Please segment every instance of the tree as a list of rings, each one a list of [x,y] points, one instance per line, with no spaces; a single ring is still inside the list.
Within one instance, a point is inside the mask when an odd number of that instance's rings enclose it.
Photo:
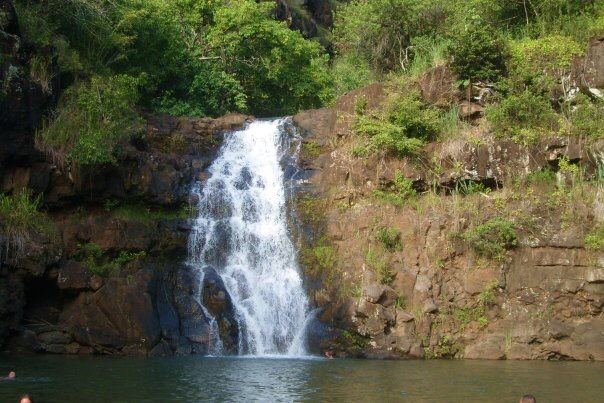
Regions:
[[[331,98],[330,80],[327,68],[328,57],[319,44],[304,39],[300,33],[288,29],[285,23],[276,21],[269,17],[274,5],[267,3],[257,3],[252,0],[241,0],[219,8],[214,16],[214,25],[209,28],[208,40],[212,53],[219,57],[218,62],[222,70],[236,78],[241,84],[248,101],[249,110],[253,113],[261,115],[278,115],[294,113],[303,108],[319,107]]]

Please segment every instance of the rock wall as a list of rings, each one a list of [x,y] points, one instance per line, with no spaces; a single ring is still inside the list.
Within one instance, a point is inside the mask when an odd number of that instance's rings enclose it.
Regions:
[[[18,23],[14,7],[11,0],[0,0],[0,7],[0,161],[0,169],[9,165],[26,164],[35,156],[33,132],[40,123],[41,118],[46,109],[52,104],[57,92],[56,83],[51,83],[51,87],[45,91],[40,85],[31,80],[29,69],[29,55],[21,40]]]
[[[232,115],[217,119],[176,118],[167,116],[147,115],[147,132],[144,138],[121,144],[118,165],[76,173],[62,168],[39,156],[30,163],[4,167],[1,190],[7,194],[26,186],[43,197],[43,204],[52,226],[51,234],[33,234],[21,258],[14,261],[3,258],[0,273],[0,345],[11,351],[31,350],[51,353],[78,354],[148,354],[152,355],[206,353],[209,345],[209,324],[197,299],[201,286],[193,271],[183,263],[187,257],[187,242],[190,229],[189,190],[195,181],[204,179],[204,171],[214,158],[224,132],[242,127],[249,118],[243,115]],[[230,336],[236,340],[236,330]]]
[[[462,137],[427,145],[418,159],[399,159],[384,155],[354,156],[357,136],[350,130],[357,98],[366,98],[368,110],[378,108],[388,90],[378,83],[343,96],[334,108],[302,112],[293,121],[305,134],[306,148],[314,152],[301,154],[310,177],[308,192],[297,202],[301,219],[314,224],[303,232],[301,256],[315,304],[320,307],[324,338],[318,350],[332,350],[336,355],[387,358],[553,359],[604,360],[604,255],[587,247],[584,239],[604,218],[602,210],[604,194],[601,186],[592,181],[596,163],[604,150],[604,142],[586,143],[582,138],[547,136],[540,143],[525,147],[504,139],[494,138],[478,119]],[[466,237],[468,231],[496,217],[512,222],[518,237],[516,246],[494,259],[479,255]],[[411,182],[418,195],[394,206],[374,191],[390,189],[398,173]],[[447,76],[441,72],[429,72],[417,85],[433,88],[429,81]],[[423,93],[428,101],[443,99],[432,90]],[[541,181],[539,176],[551,171],[558,172]],[[448,93],[446,97],[460,100],[465,97]],[[576,167],[560,169],[561,161]]]

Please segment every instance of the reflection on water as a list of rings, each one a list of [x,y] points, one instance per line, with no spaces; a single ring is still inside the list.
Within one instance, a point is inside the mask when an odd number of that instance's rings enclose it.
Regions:
[[[598,402],[604,395],[604,363],[481,361],[380,361],[358,360],[215,358],[136,359],[130,358],[35,356],[16,357],[0,355],[0,376],[14,369],[17,373],[17,380],[0,382],[0,402],[16,402],[21,394],[30,393],[40,402],[175,402],[224,401],[228,402],[259,401],[361,401],[456,402],[517,402],[520,395],[531,393],[537,396],[540,402]]]

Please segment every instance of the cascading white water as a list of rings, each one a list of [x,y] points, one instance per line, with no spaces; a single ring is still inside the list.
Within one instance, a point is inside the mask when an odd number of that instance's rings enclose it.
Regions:
[[[287,229],[286,194],[281,161],[289,152],[290,138],[283,128],[284,120],[254,121],[244,130],[228,133],[218,157],[209,169],[210,177],[202,189],[196,187],[199,211],[190,239],[189,252],[191,265],[199,270],[206,265],[214,266],[222,278],[233,301],[240,326],[240,353],[255,355],[305,355],[304,330],[309,308],[296,260],[296,253]],[[211,354],[222,354],[217,339]],[[211,338],[216,339],[218,333],[214,321]]]

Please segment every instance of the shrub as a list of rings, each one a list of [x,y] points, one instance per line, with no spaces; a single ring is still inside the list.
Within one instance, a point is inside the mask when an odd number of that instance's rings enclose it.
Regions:
[[[392,252],[397,250],[401,248],[401,233],[398,229],[394,228],[384,227],[379,227],[376,234],[378,240],[388,251]]]
[[[508,69],[510,73],[510,84],[515,92],[519,92],[527,90],[537,94],[551,94],[558,83],[569,74],[572,61],[578,56],[583,55],[583,47],[569,37],[557,36],[549,36],[536,39],[526,39],[512,43],[510,50],[511,56],[508,63]]]
[[[479,255],[500,260],[504,258],[506,250],[511,248],[517,245],[517,237],[513,223],[502,218],[494,218],[483,224],[478,226],[471,230],[468,230],[465,234],[465,238]]]
[[[137,88],[140,81],[132,77],[120,75],[109,78],[93,77],[89,83],[82,83],[67,90],[62,99],[54,120],[50,121],[42,131],[38,133],[37,142],[45,150],[64,163],[74,162],[82,166],[89,165],[116,164],[115,154],[118,143],[140,133],[142,129],[142,122],[133,105],[138,98]]]
[[[502,136],[509,133],[516,142],[526,143],[536,139],[539,136],[555,130],[559,119],[547,99],[528,91],[524,91],[519,95],[511,95],[503,99],[499,104],[491,105],[486,108],[485,114],[497,135]]]
[[[88,243],[79,245],[79,250],[73,257],[83,262],[91,274],[106,277],[113,274],[119,274],[122,269],[131,262],[144,258],[147,255],[145,251],[134,252],[122,251],[113,259],[107,256],[106,252],[97,244],[89,241]]]
[[[318,142],[311,140],[307,140],[309,141],[304,141],[302,144],[302,153],[304,157],[312,159],[318,157],[323,151],[323,147],[317,143]]]
[[[413,0],[356,0],[339,5],[335,12],[334,37],[337,48],[342,53],[352,54],[370,64],[376,73],[382,73],[397,69],[405,69],[413,58],[413,39],[435,31],[444,22],[443,13],[444,9],[434,2],[420,2]]]
[[[289,29],[285,23],[276,21],[269,17],[275,5],[269,3],[246,0],[240,0],[218,8],[213,16],[213,24],[207,31],[208,46],[213,49],[221,68],[240,82],[248,101],[249,110],[255,114],[265,116],[292,114],[303,108],[318,107],[332,100],[331,79],[327,66],[328,56],[317,42],[305,40],[300,33]],[[205,27],[201,27],[202,33]]]
[[[498,36],[493,28],[479,20],[468,25],[465,30],[456,35],[449,50],[452,57],[451,67],[458,74],[460,79],[473,81],[477,80],[494,81],[504,72],[504,58],[505,50],[503,42]]]
[[[25,244],[30,240],[33,233],[39,233],[47,235],[52,235],[52,228],[49,221],[45,215],[38,211],[40,203],[40,196],[36,197],[32,196],[30,191],[23,189],[21,191],[8,195],[0,194],[0,258],[4,252],[5,260],[11,260],[14,262],[21,257]]]
[[[377,189],[373,191],[373,195],[383,201],[398,206],[402,205],[407,200],[417,195],[417,193],[413,186],[413,182],[405,178],[401,172],[397,170],[395,173],[395,177],[393,182],[387,189]]]
[[[333,79],[334,90],[336,97],[350,91],[366,86],[376,81],[376,79],[368,63],[361,58],[351,54],[346,54],[335,58],[331,68],[331,72]]]
[[[585,244],[588,249],[595,251],[604,251],[604,224],[601,224],[585,237]]]
[[[383,110],[371,116],[362,115],[358,116],[353,127],[356,132],[368,135],[371,141],[378,149],[401,156],[416,154],[425,141],[433,140],[438,135],[439,113],[435,108],[424,103],[416,91],[407,91],[409,92],[392,94]]]
[[[570,130],[573,135],[584,136],[588,138],[597,139],[604,137],[604,101],[598,99],[592,102],[589,98],[581,94],[579,94],[574,101],[574,105],[570,111]]]
[[[368,265],[372,267],[375,271],[381,283],[385,285],[391,285],[394,280],[395,276],[391,269],[390,265],[383,255],[378,255],[379,251],[377,252],[373,251],[369,249],[366,254],[365,259]]]

